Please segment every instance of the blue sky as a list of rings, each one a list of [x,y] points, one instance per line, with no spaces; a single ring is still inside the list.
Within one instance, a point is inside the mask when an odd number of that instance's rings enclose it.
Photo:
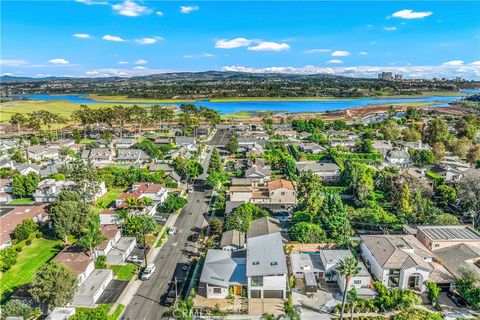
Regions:
[[[322,73],[373,77],[380,71],[389,70],[413,78],[438,76],[443,77],[463,76],[472,79],[480,79],[480,3],[476,1],[457,2],[437,1],[333,1],[287,2],[139,1],[72,0],[68,1],[2,1],[1,20],[1,73],[19,76],[126,76],[175,71],[230,70],[261,72]]]

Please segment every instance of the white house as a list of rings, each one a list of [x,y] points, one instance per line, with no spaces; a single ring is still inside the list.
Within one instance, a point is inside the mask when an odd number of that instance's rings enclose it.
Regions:
[[[11,200],[12,198],[11,194],[12,192],[12,185],[11,187],[12,179],[10,178],[6,179],[0,179],[0,202],[7,202]]]
[[[97,149],[88,150],[84,150],[81,155],[81,159],[85,161],[91,161],[93,164],[98,165],[104,165],[112,163],[113,161],[114,156],[113,151],[107,148],[95,148]]]
[[[280,233],[275,233],[248,239],[247,244],[246,273],[248,280],[248,298],[286,298],[287,274],[287,268],[286,259],[283,247],[282,237]]]
[[[382,282],[385,286],[393,288],[398,287],[403,289],[410,288],[422,292],[425,290],[425,283],[428,279],[443,288],[448,288],[454,280],[453,276],[441,265],[435,262],[436,257],[417,239],[412,235],[371,235],[371,236],[361,236],[363,242],[361,246],[362,255],[367,267],[373,275],[375,279]]]
[[[388,151],[385,158],[390,164],[395,165],[406,165],[410,163],[411,159],[409,154],[406,150],[402,149],[391,149],[393,150]]]
[[[56,181],[53,179],[47,179],[39,182],[35,191],[33,194],[33,197],[37,203],[45,203],[52,202],[56,200],[59,193],[72,187],[76,184],[72,181]]]
[[[307,171],[311,171],[315,174],[321,177],[323,181],[330,182],[334,182],[338,180],[340,176],[341,170],[337,164],[329,162],[318,162],[306,161],[304,162],[296,162],[296,167],[299,172]]]

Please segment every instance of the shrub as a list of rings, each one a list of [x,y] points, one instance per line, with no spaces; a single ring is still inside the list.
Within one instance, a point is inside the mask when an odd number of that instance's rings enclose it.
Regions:
[[[0,251],[0,271],[4,272],[5,271],[9,269],[14,265],[16,264],[17,259],[18,255],[18,251],[13,247],[12,246]]]
[[[106,263],[106,256],[102,256],[104,255],[100,256],[99,256],[95,262],[95,269],[103,269],[107,268]]]
[[[35,235],[36,238],[41,238],[43,235],[44,234],[40,231],[38,231]]]
[[[19,254],[22,250],[22,247],[20,246],[16,246],[15,249]]]
[[[32,219],[24,219],[21,224],[17,225],[13,233],[14,234],[14,238],[18,240],[18,241],[22,241],[29,238],[30,234],[31,234],[37,230],[38,226]]]
[[[31,245],[32,241],[31,239],[27,239],[26,242],[27,247],[29,245]]]

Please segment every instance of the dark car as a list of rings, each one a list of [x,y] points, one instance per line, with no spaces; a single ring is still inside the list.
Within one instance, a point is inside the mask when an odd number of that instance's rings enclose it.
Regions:
[[[190,235],[188,240],[194,242],[198,241],[199,239],[199,234],[200,233],[196,232]]]
[[[171,289],[168,294],[165,300],[165,306],[169,307],[175,304],[176,296],[175,289]]]
[[[466,302],[461,296],[454,292],[450,291],[449,293],[448,291],[448,296],[458,307],[465,308],[468,306]]]

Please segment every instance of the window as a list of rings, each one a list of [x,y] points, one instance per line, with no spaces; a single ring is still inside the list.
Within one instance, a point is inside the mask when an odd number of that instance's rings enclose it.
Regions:
[[[253,264],[254,265],[258,265],[261,263],[258,261],[253,261],[252,265]]]
[[[281,194],[283,197],[286,193],[285,192],[281,192]]]
[[[220,288],[213,288],[213,293],[216,294],[221,294],[222,293],[222,289]]]
[[[439,244],[436,244],[433,246],[438,247],[439,247]]]
[[[263,286],[263,277],[261,276],[252,276],[251,279],[251,286],[254,287],[258,287]]]
[[[274,261],[275,262],[271,262],[271,266],[277,266],[278,264],[278,262]]]
[[[354,280],[354,285],[361,285],[361,280]]]

